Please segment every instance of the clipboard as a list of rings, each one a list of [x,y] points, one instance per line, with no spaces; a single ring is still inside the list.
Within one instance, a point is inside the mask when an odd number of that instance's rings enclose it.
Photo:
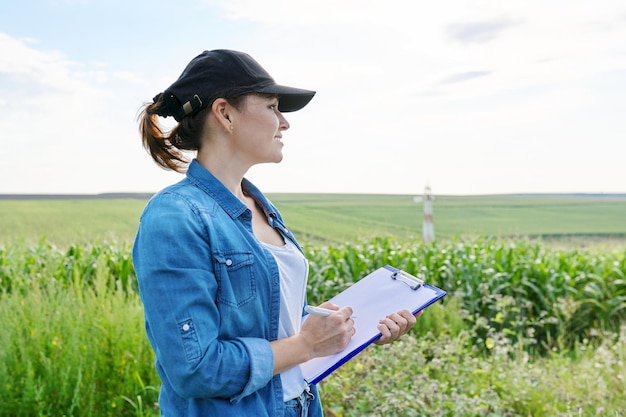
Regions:
[[[372,272],[339,294],[328,300],[341,307],[348,305],[352,307],[356,330],[355,334],[343,351],[330,356],[314,358],[300,365],[305,381],[310,384],[316,384],[340,367],[382,336],[377,327],[379,320],[391,313],[406,309],[415,314],[437,301],[445,296],[447,292],[426,283],[422,280],[403,271],[387,265]]]

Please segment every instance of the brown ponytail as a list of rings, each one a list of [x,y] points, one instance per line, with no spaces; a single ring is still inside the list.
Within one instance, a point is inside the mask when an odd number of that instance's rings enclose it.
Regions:
[[[169,132],[165,132],[160,125],[158,119],[159,111],[162,104],[162,96],[154,102],[145,104],[138,117],[139,123],[139,128],[144,148],[148,151],[155,162],[164,169],[171,170],[181,173],[185,172],[189,162],[182,151],[198,151],[206,114],[206,111],[200,111],[193,115],[185,118]]]

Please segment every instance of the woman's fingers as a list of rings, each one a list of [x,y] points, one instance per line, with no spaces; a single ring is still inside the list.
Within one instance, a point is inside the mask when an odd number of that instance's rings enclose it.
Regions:
[[[396,341],[409,331],[416,323],[416,317],[422,314],[420,311],[417,315],[413,315],[409,310],[403,310],[402,311],[391,314],[386,317],[379,322],[378,328],[382,336],[376,343],[379,344],[387,344]]]

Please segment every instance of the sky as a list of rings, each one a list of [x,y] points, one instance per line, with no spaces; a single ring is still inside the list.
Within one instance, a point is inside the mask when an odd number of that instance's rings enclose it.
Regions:
[[[157,0],[21,0],[0,2],[0,194],[92,194],[116,192],[154,192],[184,177],[157,167],[142,147],[136,123],[139,108],[176,80],[188,62],[204,50],[228,48],[248,52],[281,84],[316,90],[315,99],[301,111],[285,114],[291,126],[284,134],[283,162],[255,166],[245,175],[265,192],[421,194],[427,184],[435,195],[470,195],[516,193],[626,193],[626,3],[622,0],[426,1],[416,0],[187,0],[180,2]]]

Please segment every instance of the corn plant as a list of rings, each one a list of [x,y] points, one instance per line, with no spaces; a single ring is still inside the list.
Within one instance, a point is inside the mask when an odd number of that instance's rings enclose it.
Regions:
[[[309,303],[325,301],[374,270],[389,263],[446,290],[450,294],[423,314],[411,337],[395,347],[375,348],[324,384],[328,415],[573,415],[599,415],[625,409],[626,399],[619,388],[625,376],[624,325],[626,321],[626,250],[597,253],[575,250],[550,250],[539,243],[522,240],[508,241],[486,238],[454,240],[426,245],[416,241],[399,242],[391,238],[375,238],[361,242],[305,247],[310,262]],[[159,412],[156,403],[159,381],[153,366],[153,356],[143,330],[143,318],[129,246],[108,243],[74,244],[62,251],[43,240],[32,247],[20,243],[0,248],[0,321],[4,326],[0,336],[0,416],[44,416],[48,415],[89,416],[150,416]],[[535,361],[561,375],[568,375],[568,366],[577,366],[584,361],[585,377],[575,379],[560,392],[542,398],[545,390],[537,389],[523,381],[539,381],[547,385],[559,383],[523,367]],[[384,395],[388,392],[406,392],[412,385],[417,391],[428,385],[435,390],[400,398]],[[576,387],[574,383],[583,378],[610,393],[598,400],[592,387]],[[607,357],[600,374],[594,375],[594,351]],[[344,392],[355,393],[350,397],[336,397]],[[350,387],[351,381],[358,381],[360,388]],[[410,373],[393,382],[402,371]]]

